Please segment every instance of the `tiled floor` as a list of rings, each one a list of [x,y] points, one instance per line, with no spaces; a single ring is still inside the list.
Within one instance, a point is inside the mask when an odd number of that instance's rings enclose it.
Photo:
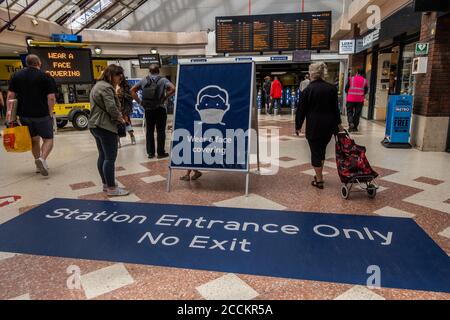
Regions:
[[[261,154],[261,175],[251,174],[249,198],[243,197],[245,178],[242,174],[207,172],[197,181],[185,182],[178,179],[185,172],[175,171],[172,180],[172,192],[166,193],[167,173],[167,160],[148,160],[145,155],[144,138],[141,127],[136,128],[138,145],[133,146],[123,139],[117,163],[117,179],[120,185],[130,189],[131,195],[119,200],[158,203],[186,204],[301,211],[328,212],[413,218],[445,252],[450,253],[450,154],[421,152],[414,149],[386,149],[379,144],[384,135],[384,128],[378,124],[362,121],[361,134],[355,136],[357,143],[367,146],[370,163],[380,175],[378,182],[382,188],[375,199],[369,199],[363,194],[353,193],[350,200],[343,200],[340,195],[340,185],[334,162],[334,145],[330,143],[326,160],[325,190],[317,190],[310,186],[312,172],[309,163],[309,150],[305,136],[296,137],[291,116],[261,117],[260,128],[268,131],[259,138],[261,144],[273,141],[276,129],[281,138],[278,156]],[[450,299],[450,294],[382,288],[376,289],[343,284],[172,268],[6,253],[0,251],[0,299],[411,299]],[[7,221],[54,197],[109,200],[101,190],[102,186],[96,170],[96,146],[89,133],[66,129],[57,135],[54,150],[49,160],[50,176],[45,178],[36,173],[29,154],[6,154],[2,148],[0,152],[1,177],[0,182],[0,197],[18,195],[23,199],[0,208],[0,223]]]

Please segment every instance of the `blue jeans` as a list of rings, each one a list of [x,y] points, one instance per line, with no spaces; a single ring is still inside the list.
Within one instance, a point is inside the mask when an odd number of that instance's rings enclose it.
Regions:
[[[99,153],[99,157],[97,163],[98,170],[102,180],[103,184],[105,184],[109,187],[115,187],[115,162],[117,157],[118,149],[118,135],[110,131],[100,128],[92,128],[90,130],[95,139]]]

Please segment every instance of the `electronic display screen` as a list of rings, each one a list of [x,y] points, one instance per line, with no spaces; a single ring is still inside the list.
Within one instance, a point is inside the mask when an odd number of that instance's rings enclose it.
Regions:
[[[216,50],[218,53],[241,52],[287,51],[300,50],[327,50],[330,48],[331,26],[331,11],[325,12],[316,12],[284,14],[243,16],[238,16],[216,17]]]
[[[91,49],[73,48],[34,47],[29,47],[29,53],[37,55],[41,59],[42,65],[41,70],[50,74],[55,80],[57,84],[74,84],[93,83],[93,72],[91,58]]]

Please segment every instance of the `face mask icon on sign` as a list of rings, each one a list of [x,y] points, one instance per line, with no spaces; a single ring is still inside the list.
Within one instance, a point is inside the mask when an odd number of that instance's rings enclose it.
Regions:
[[[197,98],[197,102],[195,108],[199,114],[202,122],[208,124],[218,124],[225,125],[222,120],[226,112],[230,109],[228,92],[220,87],[216,85],[210,85],[201,89],[198,93]]]

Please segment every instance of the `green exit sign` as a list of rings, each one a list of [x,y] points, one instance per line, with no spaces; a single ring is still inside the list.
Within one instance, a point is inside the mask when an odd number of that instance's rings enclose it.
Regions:
[[[428,55],[429,51],[429,43],[416,43],[415,50],[415,54],[419,56],[424,55]]]

